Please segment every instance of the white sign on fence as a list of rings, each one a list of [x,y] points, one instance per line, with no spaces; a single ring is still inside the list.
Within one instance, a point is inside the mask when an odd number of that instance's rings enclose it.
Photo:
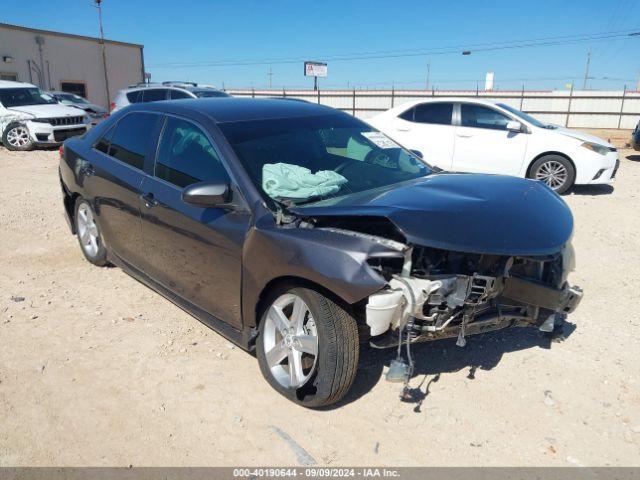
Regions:
[[[494,87],[494,72],[488,72],[486,73],[485,84],[485,91],[492,91]]]
[[[317,62],[312,62],[308,61],[304,63],[304,71],[305,76],[322,77],[327,77],[328,70],[327,63]]]

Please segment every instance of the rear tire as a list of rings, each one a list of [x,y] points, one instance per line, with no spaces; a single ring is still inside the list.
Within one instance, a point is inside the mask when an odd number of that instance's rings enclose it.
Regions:
[[[29,130],[25,125],[18,123],[11,123],[4,131],[2,138],[3,145],[10,151],[28,151],[33,149],[34,143],[30,136]]]
[[[272,290],[265,302],[266,307],[260,322],[259,335],[256,341],[257,356],[262,374],[273,388],[288,399],[302,406],[313,408],[330,405],[342,399],[354,381],[358,364],[359,350],[358,331],[355,319],[335,302],[323,295],[310,289],[289,287]],[[300,374],[290,374],[300,364]],[[313,347],[313,336],[317,341]],[[273,308],[279,309],[280,315]]]
[[[75,206],[75,213],[74,218],[76,234],[82,251],[86,259],[93,264],[97,266],[104,266],[108,264],[107,257],[107,252],[103,242],[101,233],[97,222],[95,213],[89,202],[84,199],[79,198]]]
[[[543,156],[534,162],[530,169],[529,178],[543,181],[545,183],[558,194],[562,194],[568,191],[574,185],[576,173],[575,169],[571,162],[563,156],[550,154]]]

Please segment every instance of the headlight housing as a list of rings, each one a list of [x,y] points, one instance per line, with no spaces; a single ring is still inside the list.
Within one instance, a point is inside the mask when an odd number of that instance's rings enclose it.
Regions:
[[[44,123],[49,123],[52,121],[48,118],[34,118],[29,120],[33,121],[31,122]]]
[[[608,147],[598,144],[590,142],[585,142],[581,144],[581,146],[599,154],[604,155],[606,155],[609,151],[609,147]]]

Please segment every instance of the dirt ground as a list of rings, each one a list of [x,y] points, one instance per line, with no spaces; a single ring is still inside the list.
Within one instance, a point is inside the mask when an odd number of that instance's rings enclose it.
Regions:
[[[351,394],[337,407],[321,411],[304,410],[281,397],[263,381],[255,358],[236,347],[157,294],[116,268],[96,268],[85,261],[63,218],[57,174],[58,151],[12,153],[0,147],[0,377],[0,466],[129,466],[300,465],[462,465],[466,466],[543,465],[640,465],[640,287],[640,154],[621,150],[621,166],[614,186],[580,188],[565,198],[575,215],[577,270],[570,279],[585,289],[585,300],[570,318],[564,341],[552,343],[536,330],[518,329],[472,337],[463,350],[450,341],[416,346],[417,372],[410,384],[424,396],[419,403],[400,403],[398,385],[385,382],[383,375],[394,352],[363,350],[360,373]]]

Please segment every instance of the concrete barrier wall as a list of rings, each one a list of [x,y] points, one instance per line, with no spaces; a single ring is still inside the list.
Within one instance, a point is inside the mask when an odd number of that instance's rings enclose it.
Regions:
[[[504,103],[531,114],[542,121],[577,128],[592,128],[633,129],[640,119],[640,92],[626,91],[502,91],[495,92],[457,91],[362,90],[267,90],[227,89],[233,96],[278,97],[296,98],[340,109],[361,118],[366,119],[395,106],[422,98],[445,97],[478,97]]]

